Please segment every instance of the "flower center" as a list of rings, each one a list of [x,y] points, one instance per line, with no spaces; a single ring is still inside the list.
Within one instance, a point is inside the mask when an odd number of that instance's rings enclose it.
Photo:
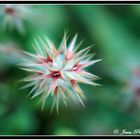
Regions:
[[[74,66],[72,70],[74,71],[78,71],[79,68],[76,66]]]
[[[6,13],[10,15],[13,15],[14,13],[14,9],[11,7],[6,7],[5,10]]]
[[[77,72],[78,72],[83,65],[81,64],[77,64],[79,63],[75,64],[73,68],[72,67],[72,71]]]
[[[51,74],[51,76],[53,79],[57,79],[61,77],[61,75],[60,71],[52,71]]]

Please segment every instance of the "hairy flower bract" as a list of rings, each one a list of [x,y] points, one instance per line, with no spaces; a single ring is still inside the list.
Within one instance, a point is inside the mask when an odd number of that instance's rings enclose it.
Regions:
[[[94,55],[93,54],[88,54],[89,50],[90,50],[91,46],[86,48],[79,51],[78,50],[78,49],[81,44],[76,45],[77,35],[77,33],[74,37],[69,44],[68,46],[67,42],[67,38],[68,39],[66,34],[65,33],[61,43],[60,44],[59,48],[57,50],[56,48],[52,41],[47,38],[36,37],[34,42],[33,47],[36,53],[32,54],[33,53],[24,52],[25,56],[26,56],[22,65],[22,69],[32,73],[32,75],[28,77],[23,79],[23,81],[29,82],[22,88],[33,87],[30,93],[28,94],[32,94],[32,98],[37,97],[35,96],[41,95],[40,101],[42,101],[43,102],[42,107],[43,107],[47,98],[51,95],[54,97],[52,105],[52,109],[56,106],[57,112],[58,110],[59,101],[61,100],[63,101],[65,105],[67,105],[67,101],[71,99],[82,104],[84,106],[82,99],[84,96],[84,94],[82,90],[79,85],[79,83],[83,83],[93,85],[93,86],[98,85],[92,80],[94,80],[98,77],[90,73],[85,70],[86,68],[87,67],[94,64],[101,60],[91,60]]]
[[[0,17],[2,20],[2,27],[4,30],[8,28],[11,30],[16,29],[18,32],[19,30],[19,33],[23,34],[25,33],[25,29],[24,24],[23,22],[28,19],[29,19],[30,16],[33,15],[31,8],[28,7],[30,6],[21,5],[17,5],[7,4],[5,5],[1,5],[0,8]]]

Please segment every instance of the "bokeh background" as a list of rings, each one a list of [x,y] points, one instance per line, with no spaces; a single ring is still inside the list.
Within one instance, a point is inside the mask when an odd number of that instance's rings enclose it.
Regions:
[[[140,5],[56,5],[49,5],[31,5],[33,14],[31,17],[24,21],[25,34],[21,34],[16,29],[12,30],[4,30],[0,27],[0,135],[114,135],[119,133],[113,130],[118,129],[120,133],[124,129],[132,132],[140,128]],[[70,106],[66,109],[64,106],[60,107],[58,116],[55,110],[51,115],[50,112],[50,105],[48,102],[42,112],[41,106],[38,102],[38,98],[31,99],[27,96],[30,90],[30,89],[19,90],[23,83],[17,82],[29,74],[18,68],[18,64],[20,64],[20,55],[17,50],[18,49],[32,52],[33,50],[32,46],[33,40],[36,35],[46,35],[58,46],[64,34],[64,30],[68,30],[70,40],[78,32],[78,42],[84,39],[81,49],[93,44],[95,44],[92,48],[90,52],[96,53],[95,59],[102,59],[102,61],[90,67],[88,71],[100,77],[102,79],[95,81],[102,85],[95,87],[81,84],[81,86],[84,91],[87,98],[84,102],[86,107],[85,109],[81,106]],[[0,23],[2,23],[2,17]],[[140,134],[140,132],[135,134]]]

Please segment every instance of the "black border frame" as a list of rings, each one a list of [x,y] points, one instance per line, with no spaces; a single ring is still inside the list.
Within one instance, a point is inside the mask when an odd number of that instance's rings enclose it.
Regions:
[[[89,135],[91,136],[85,135],[69,136],[49,135],[16,135],[18,136],[14,135],[8,135],[10,136],[6,135],[8,136],[2,135],[4,136],[0,136],[0,139],[28,139],[26,138],[31,139],[140,139],[140,135],[138,136],[139,135],[135,136],[121,135],[91,135],[93,136]]]
[[[0,4],[61,4],[59,5],[64,4],[111,4],[109,5],[114,4],[120,4],[124,5],[131,4],[140,4],[140,1],[136,0],[132,1],[134,0],[129,1],[125,0],[120,1],[122,0],[116,1],[118,0],[106,0],[108,1],[102,0],[92,0],[88,1],[84,0],[80,1],[81,0],[62,0],[64,1],[58,0],[59,1],[55,0],[50,1],[52,0],[45,0],[47,1],[43,0],[37,1],[38,0],[33,1],[31,0],[27,1],[23,0],[19,1],[21,0],[13,1],[9,0],[11,1],[2,1],[4,0],[0,1]]]
[[[78,139],[103,139],[101,138],[108,139],[121,139],[119,138],[126,139],[140,139],[140,135],[88,135],[80,135],[70,136],[48,135],[0,135],[0,139],[28,139],[26,138],[33,139]],[[3,4],[34,4],[50,4],[55,5],[55,4],[59,5],[64,4],[95,4],[102,4],[112,5],[113,4],[118,5],[134,5],[139,4],[140,6],[140,1],[133,0],[131,1],[124,0],[122,1],[111,0],[105,1],[100,0],[90,1],[83,0],[83,1],[76,0],[71,1],[67,0],[63,1],[41,1],[22,1],[18,0],[20,1],[0,1],[0,5]]]

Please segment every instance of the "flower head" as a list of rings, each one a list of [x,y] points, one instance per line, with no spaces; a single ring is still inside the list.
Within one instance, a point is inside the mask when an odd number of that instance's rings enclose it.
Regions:
[[[84,94],[78,83],[83,83],[93,85],[99,85],[91,81],[97,78],[98,77],[86,71],[85,68],[89,66],[94,64],[101,60],[90,60],[93,56],[93,54],[88,54],[90,47],[77,51],[77,50],[80,45],[81,44],[77,45],[76,44],[77,35],[76,34],[68,46],[67,44],[67,37],[65,33],[64,36],[60,45],[58,49],[54,46],[53,42],[51,41],[46,37],[43,39],[39,37],[36,38],[33,46],[34,50],[35,48],[36,54],[29,53],[25,51],[26,57],[23,64],[22,65],[22,69],[23,69],[32,73],[33,75],[22,80],[25,81],[31,82],[23,87],[28,87],[33,86],[32,90],[31,90],[30,94],[33,94],[32,98],[33,98],[41,94],[41,101],[43,101],[43,107],[47,98],[51,95],[54,97],[54,101],[52,107],[53,109],[56,104],[57,111],[58,109],[59,100],[62,99],[64,102],[66,106],[67,104],[67,100],[72,98],[76,101],[80,102],[84,107],[84,105],[82,99],[82,98]]]
[[[16,29],[22,34],[26,32],[25,31],[23,21],[27,19],[28,16],[32,14],[31,9],[30,11],[29,7],[22,5],[12,5],[9,4],[5,5],[1,5],[0,8],[0,16],[2,20],[2,25],[5,30],[8,26],[11,29],[15,28]]]

